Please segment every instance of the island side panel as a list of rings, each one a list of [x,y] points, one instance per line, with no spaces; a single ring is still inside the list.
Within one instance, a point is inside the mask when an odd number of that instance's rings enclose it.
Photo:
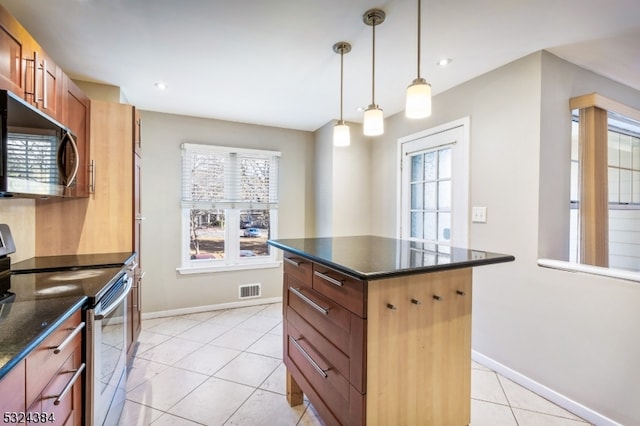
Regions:
[[[367,406],[366,425],[408,424],[461,426],[470,424],[471,362],[471,267],[437,272],[370,281],[368,285],[367,354]]]

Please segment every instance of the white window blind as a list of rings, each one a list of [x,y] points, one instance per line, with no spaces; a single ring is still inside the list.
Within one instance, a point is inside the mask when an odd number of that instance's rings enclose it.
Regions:
[[[230,209],[275,209],[278,205],[278,169],[280,152],[242,149],[201,144],[182,143],[183,164],[182,171],[182,208]]]

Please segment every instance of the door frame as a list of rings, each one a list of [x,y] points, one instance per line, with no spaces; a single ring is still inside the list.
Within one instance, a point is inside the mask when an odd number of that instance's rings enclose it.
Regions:
[[[462,118],[452,121],[415,133],[397,139],[397,156],[398,160],[396,165],[397,181],[397,187],[396,238],[402,238],[403,205],[402,192],[402,167],[403,157],[402,152],[403,144],[450,130],[455,128],[462,127],[462,140],[458,141],[455,146],[456,152],[452,160],[452,174],[455,178],[452,200],[452,223],[457,225],[454,232],[454,238],[451,242],[452,247],[469,247],[470,202],[470,115]]]

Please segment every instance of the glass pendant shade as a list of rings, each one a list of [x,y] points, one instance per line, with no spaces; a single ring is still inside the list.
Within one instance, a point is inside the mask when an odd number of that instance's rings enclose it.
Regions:
[[[376,136],[380,135],[384,133],[384,123],[383,110],[376,105],[371,103],[364,112],[363,127],[363,131],[364,135],[369,136]]]
[[[350,146],[350,129],[344,120],[340,120],[334,125],[333,140],[333,145],[339,147]]]
[[[432,111],[431,104],[431,86],[422,78],[417,78],[408,86],[406,94],[406,104],[405,113],[407,118],[419,119],[429,117]]]

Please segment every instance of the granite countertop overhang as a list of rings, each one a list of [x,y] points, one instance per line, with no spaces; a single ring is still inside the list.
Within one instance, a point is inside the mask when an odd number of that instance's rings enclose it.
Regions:
[[[515,257],[510,255],[471,249],[454,247],[390,238],[367,235],[356,236],[268,240],[268,244],[351,276],[361,280],[373,280],[408,275],[487,265],[514,261]]]
[[[87,300],[87,296],[72,296],[8,303],[0,304],[0,380],[21,361],[60,325],[85,304]]]

